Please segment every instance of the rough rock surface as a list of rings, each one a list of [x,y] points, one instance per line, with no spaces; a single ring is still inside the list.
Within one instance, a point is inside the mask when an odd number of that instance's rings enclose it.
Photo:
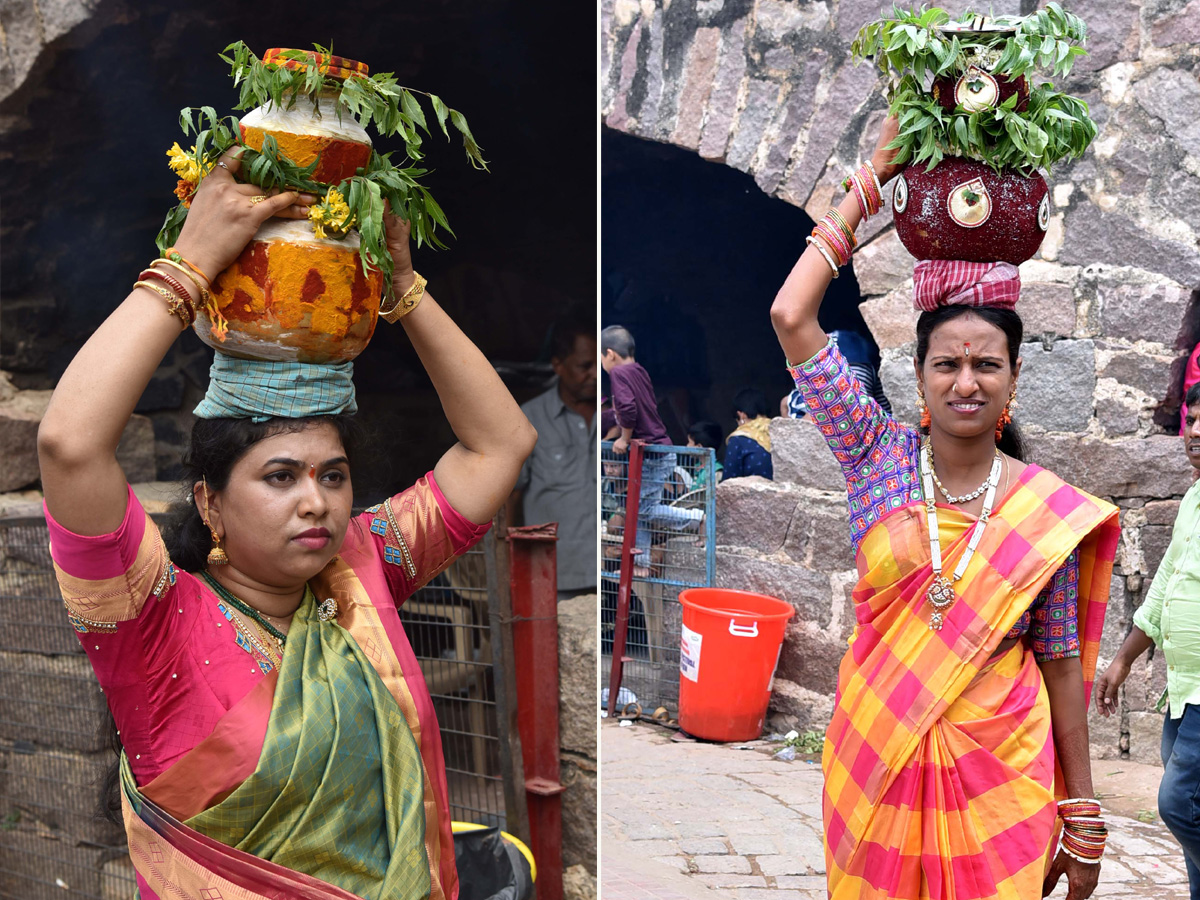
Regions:
[[[596,730],[598,719],[596,687],[597,658],[596,615],[597,595],[591,594],[564,600],[558,604],[561,776],[566,790],[562,796],[563,840],[564,866],[583,864],[594,878],[597,849],[595,826],[597,810],[597,759]]]

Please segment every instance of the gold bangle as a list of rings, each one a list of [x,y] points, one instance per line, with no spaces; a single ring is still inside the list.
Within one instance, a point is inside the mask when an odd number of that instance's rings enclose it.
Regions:
[[[832,278],[837,279],[840,274],[840,270],[822,243],[811,235],[805,238],[807,244],[814,246],[825,260],[832,270]]]
[[[393,304],[386,310],[381,306],[379,310],[379,316],[389,323],[394,323],[415,309],[423,296],[427,281],[424,277],[414,271],[415,282],[404,294],[396,298]]]
[[[167,308],[169,313],[179,319],[182,325],[181,330],[186,330],[191,323],[188,317],[186,304],[179,296],[169,289],[143,280],[135,282],[134,288],[142,287],[150,289],[161,295],[167,302]]]
[[[199,307],[205,307],[209,305],[211,299],[209,290],[195,274],[188,268],[174,261],[164,257],[160,257],[152,262],[151,266],[161,263],[165,264],[177,270],[188,277],[197,288],[200,295],[200,303],[195,305]]]

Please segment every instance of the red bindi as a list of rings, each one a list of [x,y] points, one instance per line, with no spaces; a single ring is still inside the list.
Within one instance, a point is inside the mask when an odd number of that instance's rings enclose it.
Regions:
[[[316,480],[316,473],[315,464],[310,464],[309,473],[310,478]]]
[[[970,346],[971,346],[969,342],[964,342],[964,356],[969,357],[970,353]]]

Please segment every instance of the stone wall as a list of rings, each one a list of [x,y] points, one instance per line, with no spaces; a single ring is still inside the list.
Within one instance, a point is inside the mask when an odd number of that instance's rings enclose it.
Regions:
[[[1121,507],[1123,528],[1099,665],[1114,655],[1164,553],[1179,499],[1192,481],[1180,441],[1154,422],[1168,391],[1168,373],[1192,290],[1200,286],[1200,157],[1193,153],[1200,135],[1200,0],[1079,0],[1063,4],[1089,22],[1089,54],[1063,86],[1088,101],[1101,133],[1086,157],[1051,173],[1053,218],[1039,257],[1022,266],[1022,311],[1027,331],[1017,419],[1030,439],[1033,460]],[[871,151],[884,106],[873,68],[852,64],[847,48],[858,27],[880,11],[877,0],[605,0],[602,6],[602,104],[606,127],[676,145],[751,174],[763,191],[820,217],[835,195],[837,182]],[[835,665],[853,622],[848,596],[855,577],[848,550],[844,489],[827,450],[809,425],[775,420],[775,484],[747,478],[718,488],[718,580],[725,585],[775,593],[793,602],[800,614],[789,628],[772,707],[775,726],[822,727],[829,715]],[[881,350],[883,383],[901,419],[913,417],[911,259],[894,233],[888,208],[863,228],[854,268],[864,299],[860,309]],[[1151,711],[1165,681],[1161,658],[1141,658],[1126,685],[1120,718],[1092,720],[1094,754],[1157,762],[1161,716]],[[997,13],[1031,12],[1037,3],[1003,0],[992,5]],[[968,4],[941,3],[956,14]]]
[[[565,876],[565,896],[570,900],[594,900],[596,895],[598,796],[597,736],[598,710],[596,703],[597,660],[596,615],[598,597],[592,593],[558,603],[559,681],[560,781],[566,789],[562,795],[563,861]]]

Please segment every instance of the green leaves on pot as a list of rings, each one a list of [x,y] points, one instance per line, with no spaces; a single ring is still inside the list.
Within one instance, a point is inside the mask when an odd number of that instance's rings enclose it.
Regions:
[[[1048,82],[1038,86],[1031,92],[1026,110],[1017,112],[1018,97],[1014,95],[995,108],[969,113],[960,108],[954,112],[947,111],[929,94],[904,81],[914,80],[909,74],[897,87],[890,111],[899,118],[899,135],[888,147],[897,150],[896,163],[925,163],[930,170],[948,156],[960,156],[986,163],[994,169],[1013,168],[1027,174],[1038,168],[1049,168],[1061,159],[1081,157],[1098,132],[1085,102],[1054,90]]]
[[[360,258],[364,267],[383,271],[385,295],[391,296],[392,259],[387,249],[383,219],[384,203],[411,225],[411,235],[417,244],[445,248],[437,229],[454,234],[442,209],[420,180],[431,170],[411,165],[423,159],[422,134],[432,136],[429,121],[418,97],[425,97],[437,128],[449,139],[451,126],[461,136],[470,165],[487,171],[487,164],[463,114],[447,106],[440,97],[399,85],[392,73],[349,77],[342,81],[324,76],[315,60],[303,51],[287,51],[281,57],[299,63],[295,69],[262,62],[242,41],[227,46],[220,58],[230,64],[235,85],[241,89],[236,109],[243,110],[270,104],[289,110],[304,98],[319,116],[318,97],[324,92],[336,92],[338,116],[348,110],[365,129],[373,122],[384,136],[399,136],[405,143],[405,158],[399,166],[392,162],[392,154],[372,152],[367,165],[341,184],[327,185],[312,180],[317,161],[302,167],[281,153],[276,140],[267,133],[260,148],[252,148],[243,140],[238,117],[218,117],[212,106],[182,109],[179,122],[185,136],[196,135],[192,150],[171,149],[172,165],[191,169],[190,157],[199,173],[208,173],[220,157],[235,146],[242,148],[240,179],[264,189],[297,190],[328,198],[330,188],[336,189],[348,205],[360,237]],[[156,240],[160,252],[174,244],[187,218],[188,200],[170,210]],[[332,56],[331,50],[314,44],[317,54]],[[191,188],[202,175],[189,174]],[[326,234],[338,238],[331,228]]]
[[[899,135],[889,146],[897,152],[896,162],[926,163],[930,169],[947,156],[963,156],[983,162],[998,170],[1009,166],[1028,173],[1037,168],[1049,168],[1062,159],[1080,157],[1098,132],[1083,101],[1058,92],[1047,82],[1030,90],[1027,107],[1018,111],[1019,99],[1015,94],[994,108],[971,112],[958,105],[953,111],[944,108],[931,94],[933,82],[940,77],[956,80],[973,65],[1014,82],[1039,68],[1056,77],[1069,73],[1076,58],[1085,54],[1086,25],[1053,1],[1043,9],[1027,17],[994,17],[989,22],[1005,30],[944,32],[939,27],[952,23],[948,12],[939,8],[904,10],[894,6],[891,17],[864,25],[851,45],[852,55],[859,60],[870,58],[886,78],[889,112],[899,118]],[[956,22],[969,24],[976,16],[970,11]]]
[[[373,122],[384,137],[400,136],[412,161],[423,159],[421,132],[432,136],[417,96],[427,97],[445,137],[450,137],[445,125],[447,117],[462,137],[464,149],[473,167],[486,170],[488,165],[462,114],[447,107],[437,96],[399,85],[392,72],[369,76],[353,75],[343,81],[325,76],[316,60],[303,51],[287,51],[280,56],[297,64],[295,69],[262,61],[241,41],[226,46],[220,58],[230,64],[235,86],[241,86],[237,110],[247,110],[270,103],[291,110],[301,98],[307,98],[315,110],[321,92],[336,92],[339,117],[344,108],[355,116],[365,129]],[[332,56],[332,50],[313,44],[315,51],[325,57]]]
[[[445,213],[420,180],[429,170],[424,168],[393,165],[391,152],[383,155],[373,150],[366,166],[341,184],[329,186],[311,180],[317,161],[301,167],[281,153],[274,138],[267,133],[259,150],[250,147],[242,140],[237,117],[219,119],[211,107],[181,110],[180,123],[186,137],[196,133],[196,146],[186,154],[197,163],[200,171],[209,172],[220,157],[235,146],[242,147],[240,179],[264,189],[296,190],[326,196],[329,187],[335,188],[345,199],[360,237],[360,258],[365,269],[378,267],[383,273],[385,295],[391,295],[392,258],[387,250],[383,215],[385,199],[394,212],[411,225],[411,234],[418,248],[426,244],[443,250],[447,246],[438,235],[439,228],[454,236]],[[173,245],[186,219],[189,207],[182,202],[169,212],[156,240],[160,252]]]

